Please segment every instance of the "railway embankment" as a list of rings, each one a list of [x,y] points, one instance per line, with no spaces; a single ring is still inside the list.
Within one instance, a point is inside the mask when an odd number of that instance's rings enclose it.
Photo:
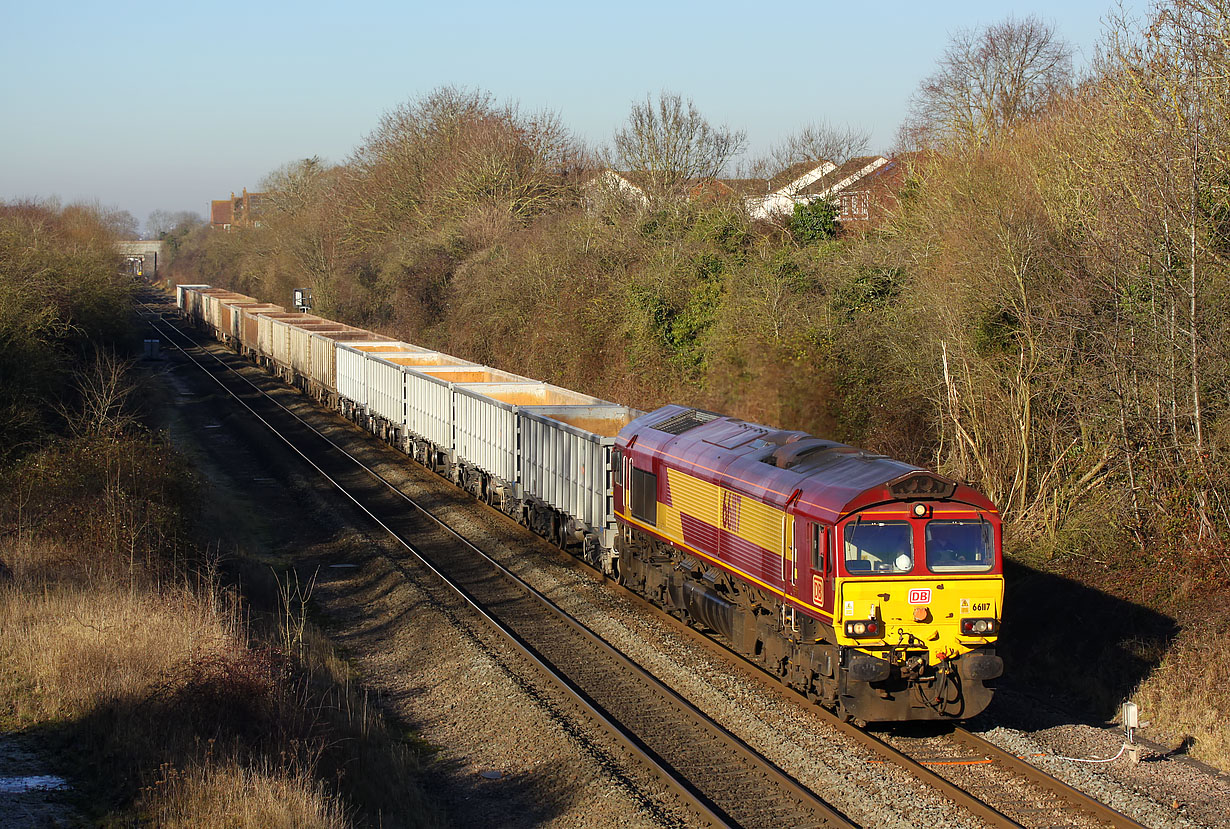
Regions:
[[[846,207],[814,198],[825,181],[795,165],[870,161],[842,139],[834,146],[806,129],[774,159],[741,165],[784,183],[785,213],[765,222],[759,179],[713,179],[721,165],[663,161],[637,104],[609,146],[637,148],[614,158],[582,146],[555,118],[535,119],[484,91],[443,87],[388,111],[344,163],[304,159],[271,172],[261,221],[223,233],[206,228],[175,239],[174,275],[280,304],[310,294],[313,313],[456,356],[646,410],[671,402],[817,435],[909,461],[974,486],[999,506],[1014,558],[1044,575],[1006,605],[1021,620],[1003,638],[1029,637],[1026,659],[1007,660],[1008,672],[1103,715],[1133,693],[1159,738],[1230,770],[1225,711],[1230,702],[1227,601],[1230,591],[1230,317],[1225,146],[1230,145],[1226,3],[1161,2],[1136,15],[1110,15],[1094,66],[1075,85],[1046,83],[1031,114],[971,127],[915,112],[900,132],[902,152],[837,195]],[[949,66],[920,85],[919,105]],[[687,104],[703,134],[721,133]],[[669,93],[658,100],[663,112],[684,100]]]

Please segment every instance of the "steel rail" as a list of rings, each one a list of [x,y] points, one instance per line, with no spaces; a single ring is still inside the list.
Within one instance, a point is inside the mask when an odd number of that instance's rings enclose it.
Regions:
[[[557,619],[647,683],[685,709],[714,732],[742,758],[757,768],[804,808],[821,816],[826,825],[849,827],[856,826],[834,808],[632,660],[444,522],[426,510],[397,487],[206,348],[204,352],[215,361],[331,447],[493,567]],[[507,638],[559,687],[580,701],[590,717],[599,723],[655,773],[656,777],[682,793],[703,820],[718,826],[734,825],[729,815],[653,752],[641,739],[611,717],[592,698],[511,629],[486,611],[475,597],[444,574],[417,549],[372,512],[250,405],[225,385],[184,348],[174,344],[188,358],[356,506],[441,580],[460,595],[486,622]],[[201,346],[175,327],[159,325],[150,320],[151,326],[163,333],[172,332],[197,348]],[[401,564],[390,562],[405,574]]]
[[[834,728],[875,753],[884,760],[898,766],[927,783],[968,811],[994,826],[1017,827],[1023,826],[971,793],[963,789],[898,749],[868,732],[844,721],[823,707],[813,704],[816,713]],[[958,726],[953,731],[954,739],[971,750],[981,752],[1031,783],[1053,794],[1066,804],[1112,826],[1123,829],[1143,829],[1140,824],[984,739]],[[807,700],[806,695],[785,685],[762,666],[750,661],[721,642],[696,630],[688,624],[669,615],[643,597],[602,574],[597,574],[603,582],[640,606],[650,608],[673,628],[743,667],[752,669],[749,673],[770,688],[783,691],[799,700]],[[485,558],[489,558],[453,529],[425,511],[425,515]],[[411,499],[375,472],[364,466],[367,471],[400,496],[413,503]],[[593,568],[572,556],[561,554],[566,560],[593,573]],[[321,434],[296,414],[286,411],[318,435]],[[268,395],[245,377],[244,381],[263,394]],[[503,566],[492,560],[493,565],[502,570]],[[320,435],[322,439],[333,444],[326,436]]]
[[[1082,792],[980,736],[957,724],[953,730],[953,737],[960,743],[973,751],[985,754],[1000,764],[1009,768],[1032,783],[1050,792],[1073,808],[1080,810],[1097,820],[1105,822],[1119,829],[1145,829],[1141,824],[1097,801]]]
[[[932,786],[967,810],[997,827],[1021,827],[1014,820],[983,801],[882,740],[845,722],[820,706],[815,706],[819,716],[828,720],[831,726],[891,763],[900,767]],[[985,753],[991,754],[1020,775],[1060,797],[1063,801],[1116,827],[1140,827],[1137,823],[1048,775],[1022,760],[999,749],[996,755],[992,744],[990,749],[983,748]],[[597,577],[636,603],[653,609],[659,617],[677,630],[746,668],[769,688],[783,691],[799,700],[807,700],[806,695],[789,688],[758,664],[751,662],[728,647],[670,615],[658,613],[659,609],[647,600],[616,582],[599,573]],[[488,557],[452,528],[424,510],[388,481],[357,459],[351,459],[395,493],[420,510],[449,533],[490,561]],[[337,446],[297,414],[281,408],[328,443]],[[560,552],[561,558],[590,572],[595,571],[576,558]],[[241,375],[237,375],[255,390],[272,400],[266,392]],[[491,561],[493,566],[504,569],[498,562]],[[509,577],[521,582],[514,574],[509,573]],[[1011,761],[1002,760],[1000,755],[1008,757]],[[222,361],[214,354],[210,354],[215,360]],[[533,590],[528,584],[524,589]]]
[[[604,581],[611,587],[640,606],[650,609],[657,614],[671,627],[714,653],[718,654],[745,669],[745,675],[760,683],[768,689],[782,692],[798,701],[805,702],[813,713],[825,721],[827,725],[879,756],[883,760],[896,765],[946,796],[962,808],[993,826],[1008,829],[1025,829],[1022,825],[971,793],[961,788],[937,773],[872,734],[845,721],[829,710],[811,701],[801,692],[786,685],[764,667],[751,661],[725,644],[697,630],[685,622],[665,613],[647,599],[615,581],[604,577]]]
[[[767,689],[780,691],[807,706],[830,726],[875,753],[883,760],[898,766],[932,786],[963,808],[996,827],[1020,827],[1020,823],[873,734],[843,720],[831,711],[809,700],[805,694],[786,685],[764,667],[748,659],[722,642],[665,613],[651,602],[615,581],[602,576],[608,586],[639,606],[652,610],[673,629],[714,653],[745,669],[745,675],[760,683]],[[967,748],[981,752],[1038,787],[1051,792],[1068,805],[1118,829],[1145,829],[1142,825],[1039,769],[1026,761],[957,725],[954,736],[960,742],[960,732],[968,735]],[[569,560],[589,570],[588,565],[569,556]]]

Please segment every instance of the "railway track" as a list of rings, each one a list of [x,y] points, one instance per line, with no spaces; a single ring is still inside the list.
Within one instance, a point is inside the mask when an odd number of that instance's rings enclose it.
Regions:
[[[451,588],[536,671],[570,696],[585,718],[607,732],[625,753],[673,791],[703,825],[761,827],[852,827],[857,825],[657,679],[454,530],[418,506],[416,502],[277,401],[238,369],[249,365],[237,356],[206,348],[161,315],[168,307],[148,306],[150,325],[171,345],[175,347],[402,546],[407,557],[391,562],[404,573],[408,566],[422,566]]]
[[[499,607],[500,617],[489,620],[529,658],[556,675],[551,680],[575,696],[592,717],[630,748],[654,774],[690,802],[700,820],[717,826],[855,825],[647,673],[434,517],[414,505],[414,514],[450,536],[452,545],[466,551],[460,556],[441,551],[450,544],[431,544],[431,557],[443,559],[439,576],[455,578],[462,595],[480,607]],[[1140,826],[1135,822],[962,728],[921,741],[904,738],[883,738],[845,723],[812,705],[829,724],[878,756],[918,777],[991,826]],[[327,471],[337,458],[314,462],[310,456],[296,449],[357,504],[360,490],[374,499],[379,489],[413,505],[410,499],[353,456],[345,455],[350,471]],[[313,439],[341,452],[323,436],[242,376],[251,403],[277,407],[274,416],[293,419],[309,444]],[[703,634],[668,616],[670,625],[780,691],[781,685]],[[387,520],[359,505],[416,556],[428,554],[425,541],[413,548]],[[210,358],[238,378],[237,366],[251,365],[227,351],[223,357],[209,349]],[[991,781],[969,774],[938,774],[931,766],[953,769],[994,768]],[[170,323],[160,322],[162,332],[199,349],[200,345]],[[772,804],[764,793],[772,787],[782,792]],[[633,601],[649,606],[640,596],[617,588]],[[422,526],[401,532],[422,538]],[[935,740],[949,740],[949,749],[936,749]],[[618,670],[608,667],[607,659],[623,660]],[[366,481],[352,480],[358,467]],[[342,478],[350,478],[351,492],[343,488]],[[492,567],[502,574],[500,579],[491,579]]]

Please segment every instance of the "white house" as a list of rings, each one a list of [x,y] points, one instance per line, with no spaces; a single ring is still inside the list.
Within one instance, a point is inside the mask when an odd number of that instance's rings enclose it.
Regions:
[[[784,185],[762,196],[745,196],[744,201],[750,216],[755,219],[770,220],[776,216],[791,215],[796,204],[808,204],[818,200],[833,198],[843,190],[887,163],[887,159],[881,156],[866,156],[848,160],[839,167],[828,160],[812,162],[807,170]]]
[[[848,160],[839,166],[828,160],[821,160],[797,163],[769,179],[724,179],[699,184],[691,191],[694,198],[710,192],[741,198],[752,219],[768,220],[791,215],[796,204],[808,204],[818,200],[835,198],[844,190],[889,162],[883,156],[865,156]],[[587,186],[593,192],[610,194],[641,207],[648,206],[650,201],[643,187],[637,184],[638,175],[634,172],[623,172],[607,169],[593,178]]]

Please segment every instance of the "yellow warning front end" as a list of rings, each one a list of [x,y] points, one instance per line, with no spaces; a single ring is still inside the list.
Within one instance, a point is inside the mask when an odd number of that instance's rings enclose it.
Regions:
[[[995,644],[998,636],[1003,596],[1003,578],[997,575],[990,577],[975,577],[917,580],[908,578],[871,581],[845,578],[840,582],[839,615],[834,626],[838,644],[875,652],[891,649],[927,652],[927,662],[931,665]]]
[[[1001,675],[1003,665],[994,648],[999,634],[1004,592],[998,518],[994,514],[953,505],[917,503],[864,511],[843,521],[838,527],[841,555],[835,594],[834,635],[841,654],[844,681],[839,693],[843,706],[867,719],[963,718],[975,715],[989,703],[992,690],[987,683]]]

